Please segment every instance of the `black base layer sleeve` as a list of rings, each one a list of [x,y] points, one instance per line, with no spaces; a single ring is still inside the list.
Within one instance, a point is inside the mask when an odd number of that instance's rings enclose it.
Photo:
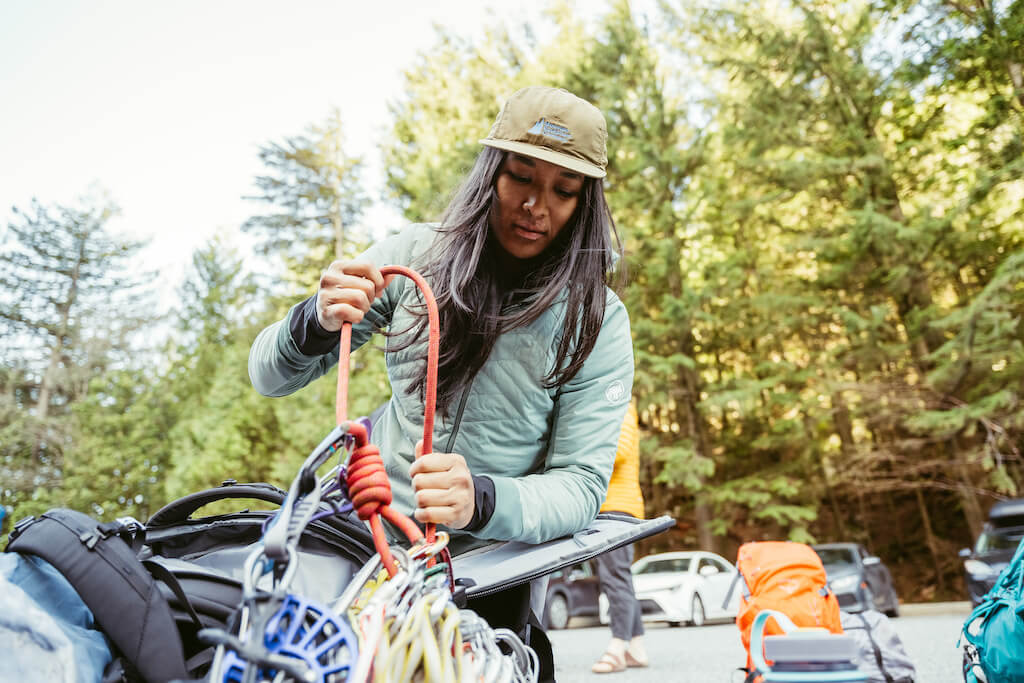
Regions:
[[[319,323],[316,313],[316,295],[313,295],[296,306],[289,322],[289,328],[292,338],[300,352],[309,356],[317,356],[326,354],[333,351],[338,347],[340,338],[338,332],[331,332],[324,329]]]
[[[472,475],[475,492],[475,503],[474,512],[470,523],[462,529],[470,532],[480,531],[490,520],[495,508],[495,487],[493,482],[489,477],[481,475]]]

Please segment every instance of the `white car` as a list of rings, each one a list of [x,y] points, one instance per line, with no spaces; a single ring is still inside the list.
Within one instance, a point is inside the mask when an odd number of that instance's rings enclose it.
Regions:
[[[719,555],[705,551],[678,551],[650,555],[637,560],[631,567],[635,592],[642,608],[644,621],[664,621],[675,627],[685,623],[701,627],[708,619],[732,619],[737,614],[740,594],[740,585],[734,588],[727,604],[723,604],[737,575],[736,567]],[[602,623],[607,623],[607,600],[602,593],[600,614]]]

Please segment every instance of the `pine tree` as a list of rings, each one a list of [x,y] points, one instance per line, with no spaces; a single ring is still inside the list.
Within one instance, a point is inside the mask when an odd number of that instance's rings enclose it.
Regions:
[[[737,244],[749,245],[747,301],[762,304],[744,319],[767,322],[724,344],[750,358],[746,368],[737,365],[737,380],[761,395],[761,410],[775,402],[779,411],[753,422],[753,445],[805,441],[811,446],[801,459],[817,490],[834,500],[836,489],[864,509],[864,495],[911,492],[925,524],[934,511],[919,491],[954,492],[970,526],[980,523],[978,448],[985,435],[1005,433],[1001,454],[1013,453],[1013,413],[1000,392],[978,394],[968,381],[951,392],[970,337],[959,325],[968,317],[982,328],[1001,315],[971,303],[997,271],[1003,275],[986,300],[1002,311],[1012,311],[1020,219],[1019,174],[1015,169],[1013,123],[986,128],[987,114],[976,105],[976,95],[942,78],[921,79],[916,55],[882,52],[877,45],[892,39],[892,16],[880,4],[824,1],[765,7],[761,3],[737,2],[678,17],[687,37],[699,37],[695,54],[704,55],[711,77],[713,114],[722,154],[705,169],[720,168],[720,181],[705,175],[696,184],[713,190],[706,203],[720,233],[745,228]],[[989,332],[991,366],[1011,367],[1018,328],[1004,323],[1000,342]],[[756,393],[735,394],[712,390],[712,400],[756,407]],[[940,586],[944,570],[939,538],[929,538]],[[870,539],[868,515],[861,514],[859,533]],[[973,395],[989,397],[991,402],[964,407]],[[986,366],[961,378],[980,380]],[[836,522],[846,515],[832,502]],[[726,302],[728,308],[745,305],[739,298]]]
[[[129,336],[137,327],[138,311],[145,300],[135,275],[129,275],[133,258],[143,244],[111,233],[106,225],[118,209],[108,200],[87,200],[80,206],[46,206],[35,200],[27,211],[14,210],[14,218],[7,226],[9,247],[0,258],[0,330],[5,341],[4,370],[3,436],[4,502],[15,504],[20,515],[28,498],[35,498],[40,507],[60,488],[66,457],[73,441],[71,409],[86,393],[90,378],[128,355]]]
[[[361,231],[358,220],[367,203],[361,177],[363,161],[346,153],[341,116],[335,108],[323,124],[310,126],[306,133],[263,145],[259,154],[269,173],[258,177],[254,181],[260,194],[246,198],[271,205],[273,213],[252,216],[243,223],[242,229],[260,237],[259,252],[282,261],[290,278],[304,290],[332,260],[352,256],[362,248],[369,236]]]

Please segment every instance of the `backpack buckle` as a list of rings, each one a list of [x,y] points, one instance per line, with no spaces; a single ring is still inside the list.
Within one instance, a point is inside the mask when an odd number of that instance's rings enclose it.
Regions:
[[[79,539],[86,547],[90,551],[94,549],[99,540],[106,538],[107,536],[97,530],[83,532],[83,533],[79,535]]]
[[[12,541],[16,540],[24,531],[24,530],[37,521],[36,516],[30,516],[23,518],[16,523],[15,524],[9,534],[9,540]]]
[[[473,579],[460,577],[455,580],[455,587],[452,598],[457,607],[461,609],[466,608],[468,603],[467,589],[477,584]]]
[[[144,530],[144,525],[136,519],[130,516],[124,516],[116,519],[115,521],[120,527],[117,532],[119,535],[128,534],[134,535]]]
[[[110,522],[100,524],[93,529],[82,533],[78,538],[89,550],[93,550],[98,542],[117,535],[130,547],[136,552],[144,539],[145,527],[137,520],[131,517],[123,517]]]
[[[116,523],[120,525],[120,529],[116,532],[136,553],[144,543],[146,528],[140,521],[130,516],[116,518]]]

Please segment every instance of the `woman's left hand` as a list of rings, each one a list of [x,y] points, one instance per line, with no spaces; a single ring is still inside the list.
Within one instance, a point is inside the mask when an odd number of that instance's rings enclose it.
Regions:
[[[469,469],[462,455],[451,453],[430,453],[421,456],[422,440],[416,444],[416,459],[410,469],[417,507],[413,515],[418,522],[441,524],[453,529],[461,529],[471,522],[475,506],[475,490]]]

